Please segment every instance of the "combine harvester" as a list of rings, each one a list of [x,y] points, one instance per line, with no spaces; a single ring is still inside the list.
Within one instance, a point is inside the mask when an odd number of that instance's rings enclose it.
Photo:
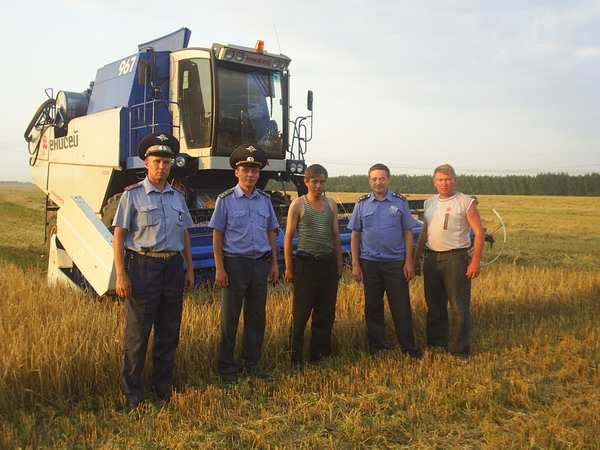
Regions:
[[[48,98],[38,109],[25,132],[34,182],[46,193],[46,238],[49,250],[49,282],[65,281],[75,286],[91,289],[99,296],[113,293],[116,279],[113,261],[111,223],[124,188],[144,178],[144,163],[137,156],[137,145],[142,138],[152,132],[169,132],[179,138],[182,147],[172,169],[170,183],[184,194],[196,226],[190,230],[194,268],[198,281],[214,272],[211,231],[207,227],[217,195],[238,182],[229,166],[229,155],[241,143],[258,143],[269,155],[269,165],[263,169],[257,187],[267,188],[283,228],[290,197],[285,190],[286,181],[293,183],[299,196],[305,192],[303,177],[307,142],[312,138],[312,91],[308,92],[307,108],[310,114],[290,121],[289,72],[290,57],[265,52],[263,41],[257,41],[255,49],[225,44],[214,44],[209,48],[187,48],[191,32],[183,28],[171,34],[139,46],[136,53],[100,68],[93,83],[84,92],[46,91]],[[343,249],[349,251],[350,231],[346,230],[347,218],[342,215],[340,221]],[[283,260],[283,231],[278,234],[278,246]],[[351,211],[351,205],[339,205],[342,213]]]

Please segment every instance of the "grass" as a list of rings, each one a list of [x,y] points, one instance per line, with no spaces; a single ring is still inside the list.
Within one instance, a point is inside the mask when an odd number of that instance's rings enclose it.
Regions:
[[[600,296],[600,255],[589,245],[599,242],[600,198],[479,197],[482,213],[495,206],[507,222],[510,243],[498,263],[486,267],[473,286],[473,343],[476,353],[467,366],[456,365],[448,355],[426,352],[424,359],[415,363],[394,350],[374,359],[367,355],[361,286],[345,273],[340,287],[333,344],[337,357],[299,373],[289,371],[288,337],[291,309],[291,288],[282,282],[268,292],[268,325],[263,356],[264,364],[274,375],[273,382],[246,380],[232,388],[222,389],[216,373],[216,351],[219,323],[219,289],[207,285],[187,295],[174,384],[177,392],[168,405],[152,398],[138,411],[126,414],[120,401],[119,366],[123,320],[122,304],[114,301],[98,302],[82,293],[46,285],[44,271],[34,264],[20,264],[4,254],[0,259],[1,278],[0,355],[0,448],[191,448],[306,447],[329,448],[370,447],[591,448],[600,446],[600,337],[598,300]],[[8,232],[5,211],[16,211],[22,236],[36,236],[41,209],[22,192],[7,200],[0,187],[0,202],[24,209],[2,209],[2,233]],[[423,347],[425,336],[425,312],[421,278],[411,283],[416,340]],[[19,239],[9,245],[43,251],[42,232],[34,243]],[[552,203],[553,214],[543,205]],[[391,325],[387,331],[393,343]]]

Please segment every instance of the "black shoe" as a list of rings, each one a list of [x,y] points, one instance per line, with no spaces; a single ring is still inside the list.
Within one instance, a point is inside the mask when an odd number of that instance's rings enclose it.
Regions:
[[[144,400],[140,400],[137,396],[126,396],[126,408],[128,412],[130,412],[137,409],[139,406],[143,401]]]
[[[470,357],[470,355],[466,354],[454,354],[452,355],[455,361],[458,365],[464,365],[468,364]]]
[[[265,380],[267,379],[271,379],[272,377],[268,372],[264,371],[257,367],[253,367],[249,368],[248,367],[244,367],[241,372],[243,376],[255,377],[256,378]]]
[[[301,372],[304,370],[305,366],[305,365],[304,361],[292,361],[291,365],[293,373],[294,372]]]
[[[427,349],[430,352],[434,354],[438,354],[447,353],[448,351],[446,347],[438,345],[428,344]]]
[[[225,385],[232,385],[237,383],[238,381],[238,377],[236,373],[224,373],[226,374],[221,374],[220,376]]]
[[[170,387],[165,387],[167,388],[153,388],[152,391],[155,395],[155,396],[161,400],[165,401],[169,401],[170,400],[172,395],[172,391]]]
[[[423,353],[421,350],[415,349],[416,350],[411,350],[406,352],[410,357],[414,359],[419,360],[423,358]]]

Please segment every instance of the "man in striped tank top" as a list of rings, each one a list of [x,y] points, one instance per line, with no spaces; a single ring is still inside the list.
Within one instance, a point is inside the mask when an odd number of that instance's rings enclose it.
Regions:
[[[337,202],[324,196],[328,175],[326,169],[318,164],[313,164],[306,169],[304,181],[309,193],[296,199],[291,203],[288,214],[284,244],[285,264],[285,281],[293,282],[294,290],[292,317],[292,365],[299,369],[304,366],[303,349],[305,327],[312,314],[309,362],[316,363],[331,355],[331,334],[335,316],[338,281],[342,274],[342,260],[340,236],[338,226],[338,215]],[[293,239],[296,231],[298,234],[296,255],[293,259]]]

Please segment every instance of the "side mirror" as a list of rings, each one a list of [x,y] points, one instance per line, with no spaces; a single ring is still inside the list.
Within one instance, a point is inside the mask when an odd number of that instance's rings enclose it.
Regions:
[[[138,83],[141,85],[146,85],[151,83],[152,77],[152,67],[149,61],[140,61],[138,71]]]
[[[312,112],[313,108],[313,93],[310,89],[307,94],[307,109]]]

